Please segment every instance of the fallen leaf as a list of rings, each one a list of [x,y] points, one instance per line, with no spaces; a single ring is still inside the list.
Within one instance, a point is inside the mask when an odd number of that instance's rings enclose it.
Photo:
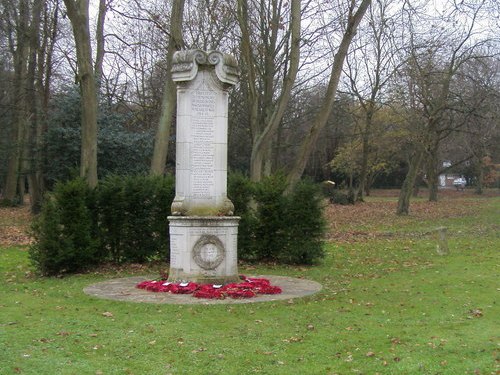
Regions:
[[[469,311],[470,316],[475,317],[475,318],[482,317],[483,315],[483,311],[481,309],[477,308],[475,309],[473,309]]]
[[[368,357],[374,357],[375,355],[376,354],[372,351],[370,351],[365,354],[367,358]]]
[[[108,312],[104,312],[103,311],[102,316],[107,317],[112,317],[114,316],[113,313],[106,311]]]
[[[286,343],[294,343],[303,341],[303,339],[299,337],[294,337],[296,336],[292,337],[291,337],[287,339],[286,339],[281,340]]]
[[[192,353],[196,353],[203,352],[207,350],[206,348],[199,348],[194,350],[193,349]]]

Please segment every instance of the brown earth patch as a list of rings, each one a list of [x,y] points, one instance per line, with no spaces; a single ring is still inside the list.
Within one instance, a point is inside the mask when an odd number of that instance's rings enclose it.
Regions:
[[[325,213],[328,228],[326,236],[327,240],[341,242],[364,241],[371,238],[384,237],[389,233],[380,232],[377,227],[388,227],[396,223],[402,223],[413,220],[420,221],[428,221],[472,215],[478,210],[478,205],[485,201],[484,199],[489,197],[498,196],[498,192],[491,190],[486,191],[484,195],[476,195],[473,191],[459,192],[450,189],[439,191],[439,202],[430,202],[426,200],[413,200],[410,205],[410,214],[407,218],[396,215],[397,201],[399,190],[377,190],[373,192],[368,202],[363,202],[351,205],[326,204]],[[422,192],[418,198],[426,198],[426,192]],[[372,199],[373,198],[380,198],[380,200]],[[390,200],[384,198],[395,198]]]
[[[396,207],[396,200],[399,193],[398,189],[389,189],[385,190],[373,190],[371,197],[381,199],[347,206],[332,204],[326,204],[325,215],[328,223],[327,240],[344,241],[362,241],[380,236],[385,234],[370,229],[377,225],[390,225],[398,220],[406,220],[395,215]],[[463,192],[457,192],[453,188],[439,191],[439,202],[429,202],[424,200],[412,201],[410,208],[410,217],[422,220],[427,220],[456,217],[473,214],[476,210],[479,202],[486,198],[500,195],[498,189],[488,189],[480,196],[475,194],[470,188]],[[9,246],[28,245],[34,241],[28,232],[33,217],[28,204],[20,207],[0,207],[0,246]],[[420,198],[426,198],[426,191],[421,191]]]
[[[0,246],[8,246],[29,245],[34,240],[29,234],[29,229],[32,219],[32,215],[30,211],[29,205],[18,207],[0,207]]]

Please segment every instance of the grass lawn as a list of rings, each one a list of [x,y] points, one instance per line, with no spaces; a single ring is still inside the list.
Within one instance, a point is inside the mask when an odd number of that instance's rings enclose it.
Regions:
[[[92,283],[129,274],[151,273],[151,269],[117,269],[60,278],[40,278],[33,275],[25,246],[0,246],[0,374],[254,374],[500,374],[500,314],[499,301],[500,197],[480,198],[464,195],[444,199],[436,204],[418,200],[409,218],[394,216],[395,197],[373,198],[354,207],[328,206],[327,213],[330,225],[326,259],[316,267],[242,266],[239,272],[247,274],[274,274],[307,278],[321,283],[324,290],[314,296],[281,302],[235,305],[157,305],[101,300],[85,295],[81,289]],[[447,227],[450,253],[444,256],[437,255],[432,229],[443,225]]]

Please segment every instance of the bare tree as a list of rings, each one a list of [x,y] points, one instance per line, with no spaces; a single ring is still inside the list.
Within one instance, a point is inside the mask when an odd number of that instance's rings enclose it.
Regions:
[[[48,3],[41,0],[27,1],[4,0],[0,4],[2,12],[2,29],[8,34],[9,48],[13,64],[13,79],[11,88],[13,92],[10,105],[13,110],[11,133],[11,145],[4,194],[4,199],[10,202],[18,201],[22,202],[26,181],[28,182],[31,207],[32,211],[37,212],[41,203],[43,187],[43,177],[41,165],[42,159],[42,137],[45,130],[45,120],[47,109],[51,71],[51,62],[58,18],[58,1]]]
[[[241,32],[241,56],[243,75],[243,82],[246,99],[252,142],[252,150],[250,164],[250,175],[252,180],[257,181],[270,172],[270,166],[264,165],[271,160],[272,143],[287,107],[299,68],[301,27],[301,0],[292,0],[289,9],[282,0],[274,0],[267,2],[258,2],[254,0],[238,0],[238,20]]]
[[[361,162],[359,168],[359,185],[354,195],[356,200],[363,201],[363,196],[368,191],[369,159],[372,149],[374,119],[378,111],[389,103],[384,103],[384,90],[389,82],[397,67],[397,47],[395,39],[398,27],[396,19],[397,13],[393,10],[394,0],[377,0],[370,8],[367,19],[367,27],[360,30],[359,36],[354,40],[353,51],[346,56],[346,63],[345,74],[348,80],[348,90],[358,101],[361,111],[359,118],[358,132],[361,140]]]
[[[174,53],[182,48],[184,44],[182,34],[182,30],[184,7],[184,0],[176,0],[173,4],[170,21],[170,32],[166,60],[167,60],[165,82],[163,97],[161,108],[161,113],[155,139],[153,155],[151,165],[151,174],[159,175],[164,174],[167,157],[171,125],[176,103],[176,90],[174,82],[172,80],[172,75],[171,71],[172,65],[172,60]]]
[[[321,131],[327,123],[332,111],[333,106],[342,71],[343,65],[351,43],[357,31],[359,25],[367,10],[371,3],[371,0],[362,0],[358,7],[355,1],[351,1],[348,9],[345,28],[338,48],[334,56],[327,90],[320,109],[314,120],[312,125],[305,137],[298,152],[293,165],[287,177],[288,185],[288,191],[290,191],[300,179],[302,175],[312,151]]]
[[[12,88],[14,92],[12,104],[14,108],[14,113],[11,130],[11,150],[9,157],[7,172],[3,195],[3,200],[9,203],[14,203],[17,199],[22,201],[24,192],[24,181],[21,177],[25,149],[26,135],[28,129],[27,102],[27,89],[28,61],[30,53],[30,25],[31,17],[28,0],[20,0],[19,2],[15,1],[2,1],[2,8],[3,12],[2,17],[8,37],[9,44],[9,48],[12,58],[14,71]]]
[[[461,17],[467,19],[464,30],[454,30],[451,35],[446,35],[444,27],[438,30],[439,34],[433,30],[424,34],[424,38],[419,38],[419,34],[412,26],[410,33],[408,63],[406,68],[407,80],[411,111],[412,121],[418,121],[414,129],[419,129],[419,133],[416,137],[419,143],[414,145],[416,155],[410,160],[409,169],[401,190],[398,202],[397,214],[408,215],[411,193],[420,167],[426,162],[426,171],[429,188],[429,200],[437,200],[438,174],[438,154],[441,142],[454,130],[455,123],[448,121],[451,112],[455,111],[454,102],[458,94],[454,89],[454,82],[459,71],[466,62],[475,59],[481,58],[481,47],[485,44],[484,40],[479,40],[476,31],[477,22],[484,9],[485,0],[478,4],[473,5],[463,2],[461,7],[452,9],[451,14],[443,20],[456,22]],[[416,20],[410,19],[410,26]],[[410,17],[415,14],[410,13]]]
[[[89,23],[89,0],[64,0],[69,18],[72,26],[77,56],[77,70],[76,81],[79,83],[81,92],[81,107],[82,111],[81,130],[82,137],[80,167],[80,176],[85,178],[90,187],[95,187],[98,181],[97,170],[97,133],[98,89],[96,82],[95,69],[101,74],[102,70],[102,55],[104,47],[101,48],[95,68],[93,66],[92,59],[91,39]],[[99,12],[105,12],[107,7],[101,0]],[[98,17],[100,23],[99,28],[103,28],[104,16]],[[101,31],[98,31],[99,39],[99,43],[103,43],[103,35]]]

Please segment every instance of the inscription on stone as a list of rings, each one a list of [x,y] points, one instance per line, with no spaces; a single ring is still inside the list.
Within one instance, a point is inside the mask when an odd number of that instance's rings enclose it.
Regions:
[[[202,228],[197,227],[193,228],[189,228],[189,236],[206,235],[204,234],[218,236],[223,235],[227,233],[227,229],[224,227],[219,228],[217,227],[204,227]]]
[[[180,268],[181,254],[183,247],[183,243],[184,235],[182,234],[178,234],[170,233],[170,266],[176,268]]]
[[[215,168],[215,152],[214,147],[215,125],[216,103],[216,93],[208,90],[198,90],[193,92],[191,102],[191,106],[192,114],[191,118],[192,134],[192,141],[191,158],[192,164],[191,168],[192,194],[193,198],[210,198],[214,196],[215,178],[214,170]]]
[[[208,90],[197,90],[193,92],[192,99],[191,104],[192,102],[192,111],[195,116],[204,117],[210,117],[215,116],[215,110],[216,96],[214,91]]]

